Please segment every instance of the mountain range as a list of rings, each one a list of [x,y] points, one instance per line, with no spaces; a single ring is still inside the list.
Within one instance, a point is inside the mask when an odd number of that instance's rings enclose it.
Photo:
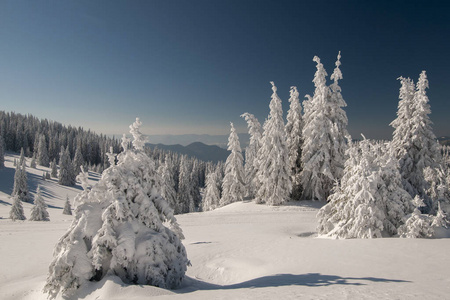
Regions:
[[[229,135],[219,135],[197,134],[185,134],[183,135],[147,135],[148,141],[152,144],[176,145],[187,146],[195,142],[200,142],[207,145],[215,145],[220,147],[226,149]],[[248,145],[249,141],[249,133],[241,133],[238,134],[241,147],[243,149]]]
[[[201,142],[195,142],[184,146],[179,144],[171,145],[167,145],[159,143],[157,144],[145,144],[152,149],[156,148],[177,153],[186,155],[191,157],[195,157],[203,161],[211,161],[215,163],[219,161],[225,162],[230,152],[225,149],[215,145],[207,145]]]

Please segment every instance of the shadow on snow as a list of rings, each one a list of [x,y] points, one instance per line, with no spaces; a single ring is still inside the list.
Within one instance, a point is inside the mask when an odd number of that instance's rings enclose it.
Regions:
[[[359,278],[353,277],[343,277],[332,275],[324,275],[317,273],[310,273],[306,274],[297,275],[289,274],[280,274],[262,277],[239,283],[228,285],[218,285],[205,282],[188,277],[186,277],[184,285],[178,290],[173,290],[173,292],[181,294],[188,293],[200,290],[226,290],[231,289],[254,288],[276,287],[285,286],[291,286],[295,285],[313,287],[321,287],[335,285],[340,285],[361,286],[367,284],[363,282],[405,283],[409,283],[410,281],[390,279],[369,277],[363,277]]]

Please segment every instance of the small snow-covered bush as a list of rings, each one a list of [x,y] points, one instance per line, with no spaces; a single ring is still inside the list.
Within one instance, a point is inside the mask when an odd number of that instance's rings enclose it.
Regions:
[[[154,161],[143,152],[145,140],[139,130],[141,124],[138,118],[130,127],[134,139],[133,143],[134,149],[128,149],[126,143],[122,144],[124,151],[117,156],[117,163],[104,171],[97,185],[91,188],[81,182],[85,190],[75,197],[75,214],[74,219],[68,231],[57,243],[44,290],[53,298],[60,292],[67,294],[90,281],[99,281],[108,274],[113,274],[121,278],[125,283],[138,284],[147,284],[165,288],[177,288],[182,281],[189,262],[187,258],[185,249],[181,241],[183,234],[168,203],[161,197],[157,187],[159,180]]]
[[[444,229],[448,228],[448,222],[447,218],[445,214],[442,210],[440,204],[438,204],[438,210],[436,216],[431,215],[427,214],[422,214],[419,209],[420,207],[424,207],[425,205],[422,199],[418,196],[416,196],[413,201],[414,205],[416,205],[416,209],[414,211],[407,219],[404,225],[401,226],[398,231],[400,237],[407,238],[430,238],[435,237],[437,229]]]
[[[69,198],[67,195],[65,205],[63,209],[63,214],[68,215],[72,215],[72,210],[71,205],[69,199]]]

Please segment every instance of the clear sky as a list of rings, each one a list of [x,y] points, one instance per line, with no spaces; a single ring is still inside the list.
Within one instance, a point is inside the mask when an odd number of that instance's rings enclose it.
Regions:
[[[314,54],[320,57],[328,73],[332,73],[338,51],[342,51],[342,94],[348,105],[349,131],[356,138],[361,132],[370,138],[390,138],[392,131],[388,124],[395,118],[398,101],[399,76],[410,77],[416,81],[421,71],[426,69],[430,84],[429,95],[435,134],[450,135],[450,57],[450,1],[271,1],[219,0],[78,1],[0,0],[0,109],[34,115],[108,134],[120,134],[128,131],[128,127],[138,115],[145,125],[143,132],[149,134],[228,134],[230,121],[234,122],[239,132],[246,132],[246,125],[239,115],[251,111],[262,123],[267,116],[271,92],[270,81],[275,81],[286,113],[290,86],[296,85],[301,95],[312,94],[314,89],[312,81],[315,71]]]

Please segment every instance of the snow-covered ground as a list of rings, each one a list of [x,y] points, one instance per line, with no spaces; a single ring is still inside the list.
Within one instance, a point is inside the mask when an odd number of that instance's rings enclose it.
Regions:
[[[450,239],[412,239],[336,240],[317,238],[316,233],[317,220],[315,216],[319,207],[317,202],[290,203],[280,207],[270,207],[249,202],[239,202],[210,212],[185,214],[177,217],[186,237],[184,241],[192,266],[188,268],[187,277],[182,288],[170,291],[148,286],[131,286],[123,284],[117,277],[112,276],[83,288],[71,298],[92,299],[260,299],[450,299],[450,254]],[[72,216],[62,215],[62,209],[67,194],[71,199],[82,189],[78,186],[71,188],[59,186],[55,180],[41,181],[42,173],[46,168],[31,169],[27,167],[30,191],[34,194],[38,183],[42,185],[43,196],[49,206],[50,222],[12,221],[8,219],[11,201],[8,196],[12,190],[14,170],[12,160],[18,156],[6,155],[6,168],[0,171],[0,299],[48,299],[42,292],[55,243],[64,234],[71,222]],[[25,216],[29,217],[32,205],[24,203]],[[90,173],[92,182],[98,179],[98,175]]]

